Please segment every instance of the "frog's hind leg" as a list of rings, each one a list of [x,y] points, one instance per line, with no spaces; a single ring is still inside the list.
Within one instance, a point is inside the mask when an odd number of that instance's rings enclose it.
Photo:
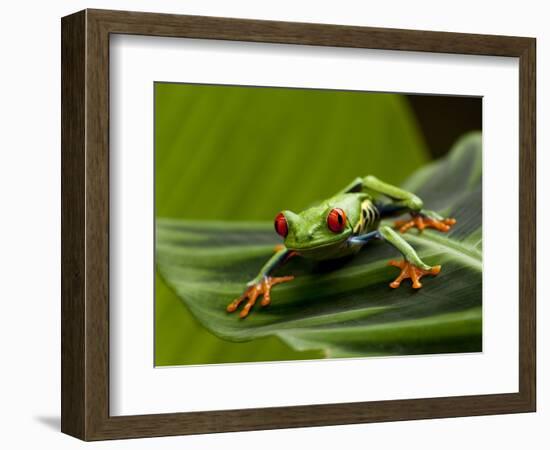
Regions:
[[[367,175],[367,176],[353,180],[349,185],[344,188],[343,193],[348,192],[366,192],[375,194],[381,194],[390,199],[392,205],[395,210],[399,210],[403,212],[410,211],[420,211],[423,206],[422,200],[414,194],[398,187],[382,181],[371,175]]]
[[[380,236],[387,242],[396,248],[402,254],[404,259],[401,261],[390,260],[389,264],[400,269],[400,273],[394,281],[390,283],[390,287],[395,288],[399,287],[403,280],[410,278],[414,289],[418,289],[422,287],[420,280],[424,275],[437,275],[441,269],[441,265],[431,266],[424,263],[417,254],[413,247],[391,228],[387,226],[384,226],[379,229]]]
[[[411,213],[411,218],[409,219],[395,221],[394,226],[400,233],[404,233],[412,228],[417,228],[420,232],[427,228],[432,228],[442,232],[448,232],[456,223],[456,219],[452,218],[444,218],[432,211],[424,211],[420,213]]]
[[[448,232],[457,221],[452,218],[444,218],[435,212],[423,209],[423,201],[413,193],[387,183],[382,181],[371,175],[364,176],[366,177],[356,179],[345,188],[343,192],[370,192],[376,195],[381,194],[390,200],[390,203],[376,205],[380,213],[380,218],[388,218],[394,216],[398,216],[407,212],[411,214],[411,218],[407,220],[396,221],[395,226],[402,234],[412,228],[417,228],[420,232],[427,228],[432,228],[442,232]]]

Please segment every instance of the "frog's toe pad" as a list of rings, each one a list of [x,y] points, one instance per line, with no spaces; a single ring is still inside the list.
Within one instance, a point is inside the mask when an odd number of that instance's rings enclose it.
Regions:
[[[240,304],[245,300],[247,300],[239,315],[242,318],[247,317],[251,309],[254,305],[260,295],[264,295],[260,305],[265,306],[270,305],[271,299],[271,288],[277,284],[293,280],[294,276],[273,277],[267,276],[263,278],[261,282],[249,286],[241,296],[237,298],[227,305],[226,310],[227,312],[231,313],[237,310]]]
[[[437,275],[441,269],[441,265],[434,266],[429,269],[422,269],[405,260],[398,261],[394,260],[389,261],[389,265],[400,268],[401,272],[394,281],[388,285],[392,288],[398,288],[404,279],[411,279],[413,288],[418,289],[422,287],[420,280],[424,275]]]
[[[399,220],[394,223],[394,227],[398,229],[401,233],[405,233],[407,231],[411,228],[416,228],[421,231],[427,228],[432,228],[442,232],[448,232],[452,226],[456,224],[456,219],[452,218],[446,218],[441,220],[425,216],[419,214],[414,216],[408,220]]]

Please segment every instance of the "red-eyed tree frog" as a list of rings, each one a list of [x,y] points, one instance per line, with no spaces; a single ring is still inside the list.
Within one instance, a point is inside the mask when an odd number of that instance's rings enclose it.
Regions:
[[[430,266],[423,262],[409,243],[390,227],[386,225],[380,226],[380,220],[405,213],[410,213],[411,219],[395,221],[395,227],[401,234],[412,228],[416,228],[421,231],[426,228],[432,228],[445,233],[456,223],[455,219],[442,217],[434,211],[423,210],[423,201],[412,193],[381,181],[371,175],[356,179],[336,195],[297,214],[291,211],[282,211],[275,218],[274,225],[276,233],[284,239],[284,244],[277,247],[275,253],[260,270],[257,276],[249,282],[243,294],[227,305],[227,311],[231,313],[237,310],[241,303],[245,302],[240,314],[241,319],[247,317],[258,298],[263,295],[261,306],[268,306],[271,301],[271,288],[277,284],[290,281],[295,277],[291,275],[275,277],[271,274],[292,257],[302,257],[319,261],[339,258],[356,254],[372,240],[381,240],[395,247],[403,256],[403,260],[390,260],[389,264],[400,269],[399,276],[388,285],[392,288],[398,288],[402,281],[410,278],[414,289],[423,287],[419,280],[425,275],[437,275],[441,269],[440,265]],[[378,200],[381,195],[389,200],[383,203]]]

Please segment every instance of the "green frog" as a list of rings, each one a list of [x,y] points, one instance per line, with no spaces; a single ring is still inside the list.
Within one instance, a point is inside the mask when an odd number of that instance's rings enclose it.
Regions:
[[[227,305],[228,313],[235,312],[243,302],[244,304],[240,312],[241,319],[247,317],[258,298],[263,297],[260,304],[265,307],[271,303],[271,289],[275,285],[293,280],[295,276],[289,275],[276,277],[271,274],[291,258],[302,257],[318,261],[335,259],[354,255],[375,239],[385,242],[396,248],[403,256],[403,260],[390,260],[389,264],[400,269],[399,275],[388,285],[392,288],[398,288],[403,280],[410,279],[415,290],[422,287],[420,280],[425,275],[437,275],[441,269],[440,265],[430,266],[421,260],[414,249],[399,233],[404,233],[413,227],[421,231],[428,227],[447,233],[456,222],[454,218],[444,218],[435,212],[423,209],[423,201],[412,193],[382,181],[371,175],[355,180],[334,196],[298,213],[286,210],[279,213],[275,218],[274,225],[276,233],[284,239],[284,244],[277,246],[273,255],[260,270],[257,276],[249,282],[243,294]],[[387,225],[379,225],[382,219],[398,216],[409,212],[410,219],[396,221],[393,228]],[[381,196],[388,200],[382,203],[378,200]]]

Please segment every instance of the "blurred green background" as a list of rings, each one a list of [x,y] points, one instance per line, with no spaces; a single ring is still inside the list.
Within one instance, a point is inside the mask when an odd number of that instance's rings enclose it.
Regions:
[[[300,210],[317,200],[330,196],[358,176],[373,174],[391,183],[399,184],[412,172],[434,157],[446,152],[457,136],[472,129],[481,129],[481,100],[477,98],[405,95],[323,90],[160,83],[155,83],[155,199],[156,217],[238,221],[271,221],[278,211],[285,209]],[[157,273],[155,299],[155,362],[157,366],[319,358],[321,353],[295,351],[273,336],[239,344],[225,341],[213,335],[197,322]]]

